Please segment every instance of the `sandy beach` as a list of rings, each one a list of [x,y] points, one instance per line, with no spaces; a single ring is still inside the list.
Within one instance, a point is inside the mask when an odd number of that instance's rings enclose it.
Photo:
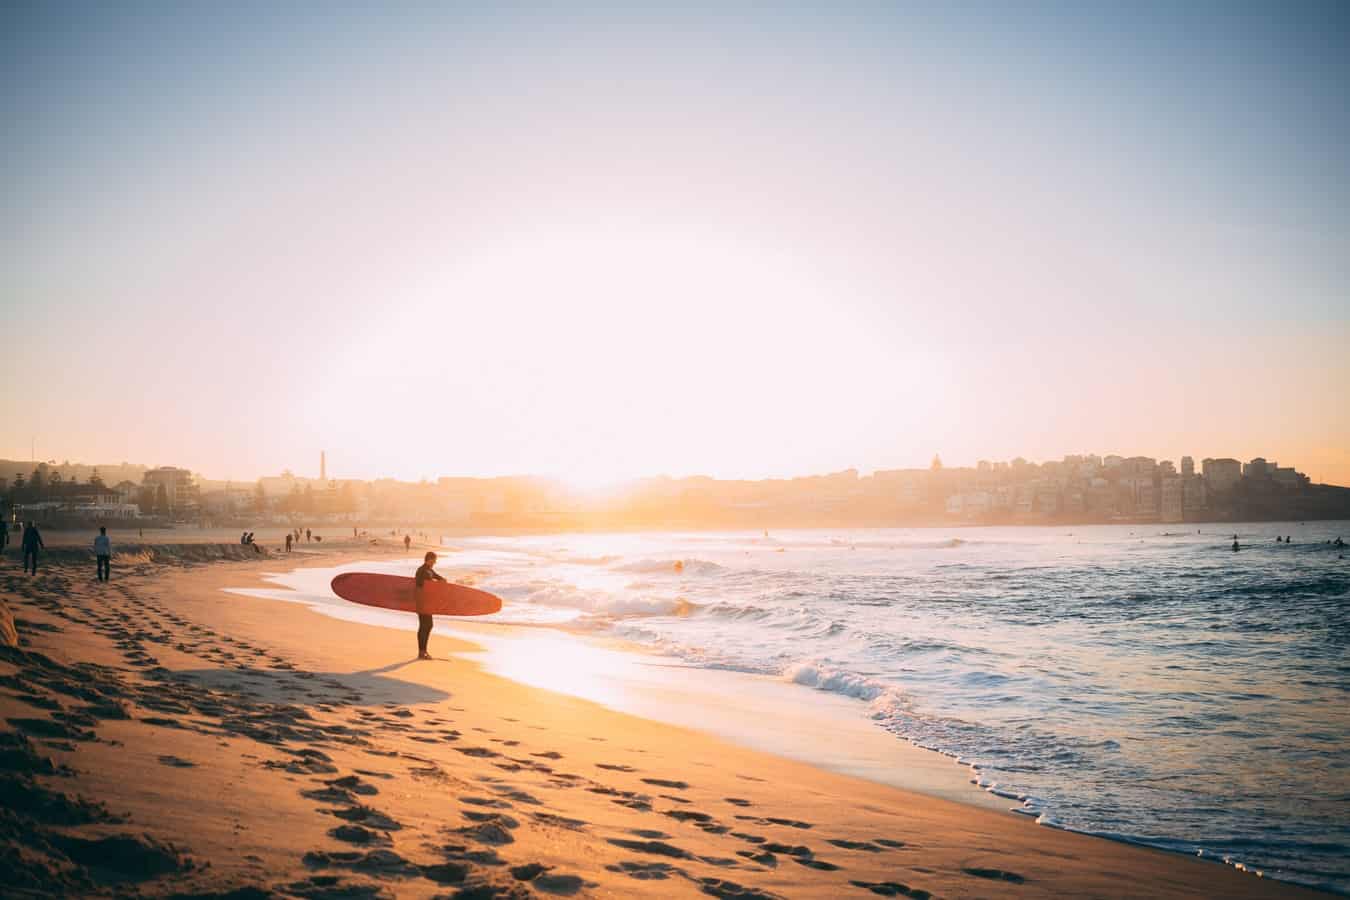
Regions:
[[[112,583],[98,583],[86,552],[56,541],[37,578],[24,577],[12,552],[0,564],[0,596],[15,617],[21,646],[0,649],[0,861],[12,896],[113,895],[220,897],[781,897],[1286,897],[1322,895],[1214,863],[1038,826],[1024,817],[841,774],[741,746],[697,730],[642,718],[491,674],[475,661],[471,640],[434,633],[430,663],[412,660],[413,635],[323,616],[294,604],[227,593],[226,588],[264,587],[264,575],[308,563],[326,566],[395,551],[341,541],[282,557],[228,544],[148,544],[117,555]]]

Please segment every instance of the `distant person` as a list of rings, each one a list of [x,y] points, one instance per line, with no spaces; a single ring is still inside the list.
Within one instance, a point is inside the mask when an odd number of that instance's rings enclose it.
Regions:
[[[429,581],[446,581],[433,570],[438,556],[433,552],[426,552],[424,562],[415,572],[414,600],[419,622],[417,635],[418,643],[418,660],[428,660],[432,658],[428,651],[428,640],[433,627],[433,616],[426,611],[427,605],[424,588]]]
[[[1292,540],[1291,536],[1285,536],[1285,543],[1288,544],[1292,544]]]
[[[411,540],[410,536],[406,535],[405,534],[403,542],[405,546],[405,551],[410,549]]]
[[[306,527],[305,532],[306,541],[309,542],[312,538],[312,534],[310,529]]]
[[[1338,547],[1344,547],[1345,543],[1342,538],[1338,536],[1333,543],[1333,546]]]
[[[9,541],[9,529],[7,523],[2,519],[0,519],[0,553],[2,553]]]
[[[1282,537],[1277,535],[1276,539],[1277,543],[1281,543],[1283,542],[1283,538]]]
[[[354,539],[358,537],[357,529],[354,525],[353,530],[353,537]]]
[[[34,521],[29,520],[22,534],[21,543],[25,573],[29,573],[31,567],[31,574],[36,576],[38,561],[39,551],[45,548],[39,531]]]
[[[285,552],[289,553],[292,551],[293,537],[289,532],[285,537]]]
[[[1236,538],[1233,542],[1231,547],[1232,551],[1236,552],[1240,550],[1240,545]]]
[[[93,543],[96,560],[98,581],[110,581],[111,546],[106,527],[102,525],[99,529],[99,535],[94,539]]]
[[[239,543],[242,545],[247,544],[248,540],[248,535],[247,530],[243,532],[242,531]]]

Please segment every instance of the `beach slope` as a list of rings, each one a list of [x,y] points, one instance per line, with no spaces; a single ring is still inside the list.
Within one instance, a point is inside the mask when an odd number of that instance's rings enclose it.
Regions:
[[[1293,897],[1322,895],[1204,861],[1036,826],[1024,818],[911,793],[741,748],[704,734],[635,717],[489,675],[460,655],[475,648],[463,639],[432,636],[433,662],[412,660],[413,635],[332,619],[297,605],[224,593],[223,588],[258,586],[277,560],[185,558],[146,552],[119,560],[112,583],[95,582],[92,566],[72,554],[30,579],[8,558],[0,569],[0,593],[15,618],[21,646],[0,648],[0,862],[16,895],[139,893],[146,896],[255,897],[849,897]],[[347,550],[315,557],[332,566]]]

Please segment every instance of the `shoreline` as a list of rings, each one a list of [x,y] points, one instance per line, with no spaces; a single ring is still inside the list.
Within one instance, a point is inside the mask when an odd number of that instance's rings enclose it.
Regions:
[[[137,882],[143,890],[251,888],[284,896],[337,896],[335,884],[427,897],[451,884],[487,896],[534,896],[534,892],[587,896],[1051,896],[1325,896],[1173,853],[1047,828],[1007,815],[841,775],[495,676],[471,658],[471,639],[438,631],[431,639],[436,662],[419,665],[407,661],[409,636],[326,617],[292,604],[222,594],[222,588],[262,579],[277,557],[257,561],[182,566],[138,562],[115,570],[112,584],[99,587],[85,567],[59,561],[36,579],[24,580],[6,558],[0,582],[30,646],[4,655],[3,715],[33,757],[75,770],[68,776],[23,773],[31,792],[70,791],[126,816],[164,872]],[[33,877],[89,878],[95,892],[122,886],[67,833],[114,830],[111,823],[64,826],[40,820],[47,801],[26,831],[46,836],[46,869],[23,869]],[[128,716],[103,715],[101,704],[71,705],[82,671]],[[330,567],[342,552],[335,546],[313,560]],[[25,844],[18,851],[25,859],[45,851]],[[4,840],[22,844],[25,832],[9,830]],[[187,854],[212,866],[185,866]]]
[[[564,694],[652,721],[697,730],[742,746],[862,779],[999,812],[1021,812],[1009,806],[1017,801],[977,786],[968,767],[948,754],[923,748],[873,725],[859,710],[857,698],[816,690],[768,676],[688,665],[617,638],[573,632],[549,622],[529,624],[437,616],[435,633],[475,643],[478,649],[461,653],[489,673],[525,686]],[[317,597],[331,576],[354,565],[351,559],[303,566],[284,574],[263,576],[272,588],[228,588],[228,593],[302,605],[319,614],[408,635],[410,627],[404,615]],[[565,678],[535,660],[561,660],[566,667]],[[382,559],[381,566],[416,567],[417,559]],[[442,564],[441,572],[452,579],[469,571]],[[320,573],[318,578],[295,575],[309,571]]]

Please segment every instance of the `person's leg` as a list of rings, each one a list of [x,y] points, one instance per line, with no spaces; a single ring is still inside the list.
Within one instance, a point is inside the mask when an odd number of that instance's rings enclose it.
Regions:
[[[419,622],[418,635],[418,649],[419,657],[428,655],[428,644],[429,638],[432,628],[433,620],[431,615],[418,613]]]

